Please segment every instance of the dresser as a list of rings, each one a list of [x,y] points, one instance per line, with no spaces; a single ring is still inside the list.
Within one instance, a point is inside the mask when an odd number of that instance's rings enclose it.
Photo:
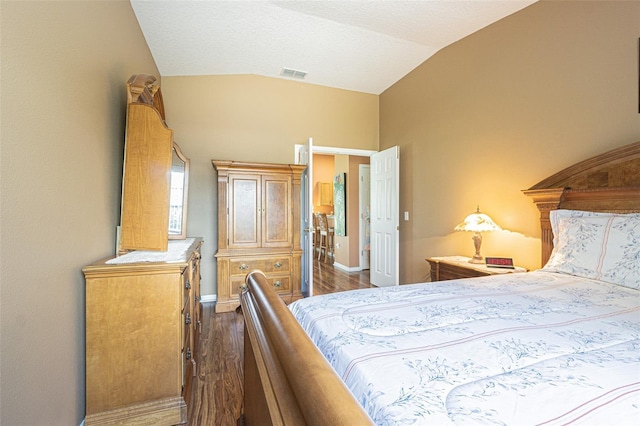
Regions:
[[[301,174],[306,165],[251,163],[221,160],[212,160],[213,166],[217,172],[218,180],[218,250],[216,254],[217,274],[217,291],[216,312],[229,312],[239,307],[239,295],[243,287],[246,274],[255,269],[261,269],[286,303],[301,298],[301,268],[302,248],[300,242],[300,196]]]
[[[201,329],[200,284],[200,263],[202,238],[169,241],[166,252],[134,251],[125,255],[96,262],[83,268],[86,284],[86,425],[118,424],[139,425],[170,425],[187,423],[187,403],[190,397],[197,368],[197,343]]]
[[[444,257],[432,257],[426,259],[430,266],[430,272],[431,282],[465,278],[477,277],[520,272],[528,271],[524,268],[516,266],[512,269],[506,268],[502,268],[488,267],[484,264],[475,264],[469,262],[470,258],[462,256],[448,256]]]

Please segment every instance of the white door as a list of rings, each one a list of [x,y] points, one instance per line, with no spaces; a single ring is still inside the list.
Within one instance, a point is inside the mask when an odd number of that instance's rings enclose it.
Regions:
[[[371,283],[377,287],[399,285],[399,148],[396,146],[372,155],[370,163],[371,179],[371,257],[370,279]]]
[[[300,146],[296,154],[295,164],[306,164],[307,168],[303,172],[301,178],[301,230],[301,245],[303,249],[301,278],[302,280],[301,289],[304,296],[308,297],[313,295],[313,245],[312,239],[313,227],[313,206],[312,208],[313,192],[312,162],[313,156],[312,152],[313,144],[313,140],[309,137],[308,144]]]
[[[370,181],[370,165],[360,164],[359,167],[359,237],[359,249],[360,257],[359,266],[360,270],[365,270],[370,268]]]

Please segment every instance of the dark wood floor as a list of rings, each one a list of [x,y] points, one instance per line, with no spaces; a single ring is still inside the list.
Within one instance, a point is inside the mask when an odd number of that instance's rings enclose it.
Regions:
[[[235,426],[242,410],[243,382],[243,321],[241,313],[235,312],[215,314],[213,303],[203,303],[202,330],[198,351],[198,374],[195,380],[191,401],[187,401],[188,407],[188,424],[192,426],[214,425],[225,426]],[[336,268],[332,264],[316,261],[314,267],[314,294],[323,294],[360,288],[369,288],[369,271],[348,273]]]

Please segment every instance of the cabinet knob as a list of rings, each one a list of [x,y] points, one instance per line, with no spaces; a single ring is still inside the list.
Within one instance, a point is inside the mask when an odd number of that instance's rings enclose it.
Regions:
[[[280,268],[282,267],[282,263],[278,262],[277,261],[274,265],[274,268]]]
[[[280,281],[275,281],[273,284],[273,285],[275,288],[279,288],[282,287],[282,282]]]
[[[185,319],[185,324],[187,325],[191,324],[191,320],[190,315],[191,314],[187,313]]]
[[[191,289],[190,280],[187,279],[185,282],[185,287],[187,290]]]
[[[248,265],[244,263],[242,263],[241,265],[240,263],[239,269],[241,270],[245,270],[249,268],[249,265]]]
[[[186,355],[186,359],[189,360],[192,358],[192,353],[190,348],[187,348]]]

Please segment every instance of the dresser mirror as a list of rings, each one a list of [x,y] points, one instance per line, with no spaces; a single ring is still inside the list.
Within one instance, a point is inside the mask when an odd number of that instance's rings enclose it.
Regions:
[[[172,153],[171,179],[170,192],[169,221],[169,239],[186,239],[187,212],[189,169],[189,159],[185,157],[176,143],[174,143]]]
[[[123,168],[123,186],[121,208],[121,218],[117,253],[122,254],[133,250],[168,251],[168,240],[186,239],[187,204],[189,171],[189,161],[175,142],[173,136],[173,130],[167,127],[164,115],[164,108],[160,87],[154,84],[156,80],[153,75],[139,74],[131,77],[127,83],[127,113],[125,143],[125,156]]]

